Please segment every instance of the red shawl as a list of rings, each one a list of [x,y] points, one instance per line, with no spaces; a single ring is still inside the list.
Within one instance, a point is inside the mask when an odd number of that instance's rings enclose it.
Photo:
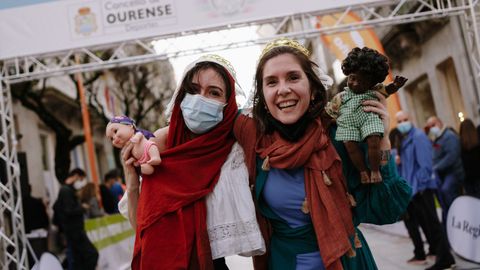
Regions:
[[[206,213],[205,196],[212,191],[219,178],[221,168],[228,156],[235,141],[232,132],[233,124],[238,110],[235,99],[234,82],[230,77],[232,89],[224,114],[223,121],[212,130],[191,140],[187,136],[189,131],[184,122],[180,106],[176,104],[173,109],[167,143],[167,150],[161,153],[162,162],[151,175],[142,175],[143,179],[137,210],[137,226],[132,269],[213,269],[210,247],[206,226]]]
[[[292,143],[285,140],[276,132],[270,135],[258,134],[254,120],[244,116],[239,116],[236,121],[234,129],[236,137],[244,149],[246,156],[246,161],[251,176],[250,183],[255,184],[255,159],[257,155],[264,159],[268,156],[269,166],[281,169],[305,167],[305,186],[308,206],[317,238],[318,244],[325,267],[329,270],[343,269],[339,258],[352,249],[349,239],[354,233],[350,204],[347,196],[346,185],[342,172],[341,161],[337,153],[319,119],[310,124],[302,138],[297,142]],[[265,240],[269,240],[268,229],[264,220],[259,220]],[[255,269],[266,269],[266,260],[255,260]]]

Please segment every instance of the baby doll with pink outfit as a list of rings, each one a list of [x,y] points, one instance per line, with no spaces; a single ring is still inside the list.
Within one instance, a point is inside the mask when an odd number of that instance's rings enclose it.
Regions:
[[[154,170],[153,166],[161,164],[161,160],[158,147],[155,142],[148,140],[154,137],[153,133],[146,130],[138,129],[135,126],[135,122],[130,118],[126,116],[116,116],[111,119],[106,128],[106,136],[111,140],[114,147],[119,148],[123,148],[128,141],[131,141],[134,145],[132,151],[133,157],[137,160],[134,165],[136,166],[140,166],[142,174],[152,174]]]

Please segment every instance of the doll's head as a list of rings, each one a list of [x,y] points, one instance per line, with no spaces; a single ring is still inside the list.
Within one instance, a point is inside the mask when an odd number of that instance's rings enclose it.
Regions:
[[[354,93],[361,94],[373,88],[373,86],[384,81],[389,72],[389,67],[388,58],[377,51],[376,50],[365,47],[361,49],[357,47],[350,51],[342,63],[342,71],[347,77],[347,85]]]
[[[135,133],[136,129],[135,126],[135,122],[131,118],[124,116],[116,116],[111,119],[106,128],[106,136],[111,140],[114,147],[118,148],[122,148],[127,142]]]

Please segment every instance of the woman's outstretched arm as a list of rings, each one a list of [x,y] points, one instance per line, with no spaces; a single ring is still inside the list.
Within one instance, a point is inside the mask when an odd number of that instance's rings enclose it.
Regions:
[[[132,228],[136,229],[136,217],[140,186],[139,177],[137,173],[133,164],[135,160],[131,153],[133,146],[132,142],[127,142],[127,143],[122,150],[121,153],[123,168],[125,174],[125,178],[127,187],[128,205],[128,217]]]

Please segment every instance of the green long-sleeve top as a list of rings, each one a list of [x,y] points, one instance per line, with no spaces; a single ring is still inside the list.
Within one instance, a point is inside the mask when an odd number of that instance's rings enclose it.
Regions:
[[[351,161],[343,143],[333,139],[335,133],[336,127],[331,127],[329,131],[334,145],[342,161],[343,172],[347,182],[348,191],[355,199],[356,205],[353,209],[353,220],[355,226],[361,223],[368,223],[380,225],[393,223],[399,220],[400,216],[404,213],[411,198],[411,189],[404,179],[399,176],[394,162],[391,158],[388,163],[380,168],[383,179],[381,183],[373,184],[362,184],[360,181],[360,175]],[[368,146],[364,143],[359,144],[365,154]],[[368,161],[366,153],[364,159]]]

